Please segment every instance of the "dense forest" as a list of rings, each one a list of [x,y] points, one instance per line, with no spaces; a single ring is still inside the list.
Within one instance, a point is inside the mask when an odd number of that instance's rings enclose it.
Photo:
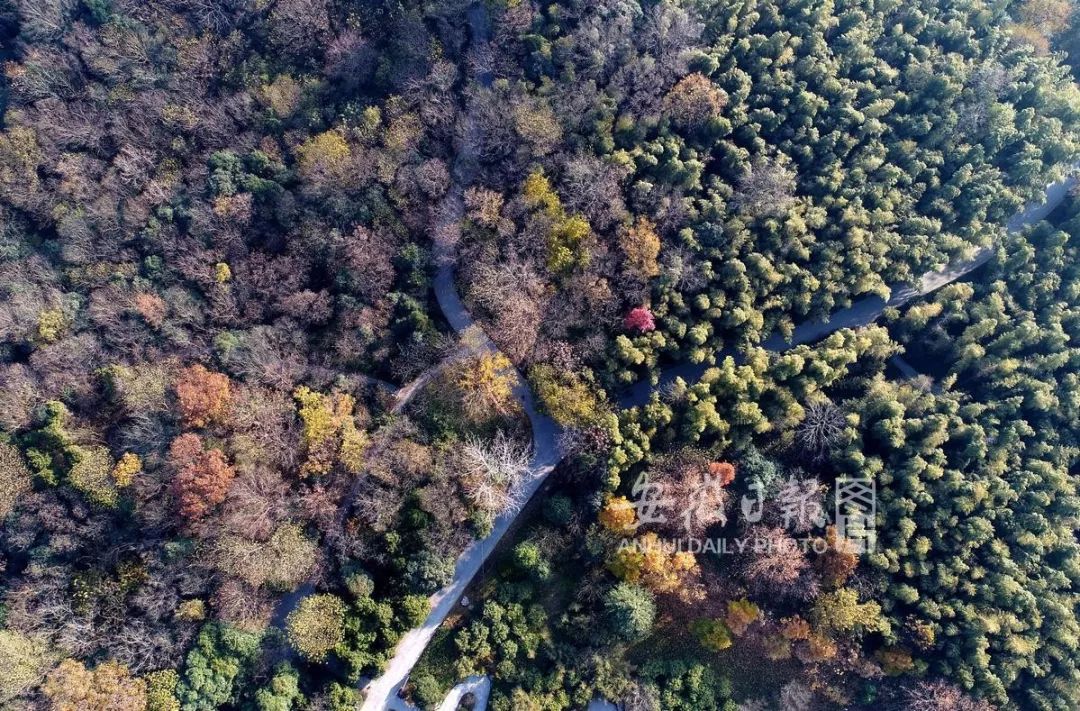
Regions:
[[[1069,0],[831,0],[151,0],[0,0],[0,708],[66,711],[352,711],[454,575],[458,556],[517,511],[518,521],[416,665],[403,692],[419,708],[433,708],[466,675],[487,675],[493,711],[580,709],[599,696],[636,711],[895,708],[913,711],[1070,710],[1080,705],[1080,506],[1076,476],[1080,406],[1080,197],[1072,195],[1044,221],[1009,232],[1006,222],[1080,161],[1080,14]],[[985,248],[990,260],[963,279],[810,344],[777,347],[769,340],[870,297],[885,297]],[[859,551],[831,521],[837,479],[874,481],[876,546]],[[531,502],[533,415],[526,391],[557,426],[561,465]],[[721,554],[670,546],[704,538],[766,542]],[[479,325],[462,329],[438,289],[445,277]],[[668,517],[639,504],[661,490]],[[657,386],[640,402],[626,395],[632,385]],[[765,502],[751,522],[746,501]]]

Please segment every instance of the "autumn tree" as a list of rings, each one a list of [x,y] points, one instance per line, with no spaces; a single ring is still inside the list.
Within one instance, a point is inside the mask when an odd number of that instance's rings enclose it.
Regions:
[[[89,670],[79,661],[67,659],[49,674],[41,688],[57,711],[146,711],[146,686],[144,680],[133,677],[126,667],[114,661],[104,662]]]
[[[626,315],[623,320],[623,325],[625,329],[633,333],[641,334],[650,332],[656,329],[654,317],[649,308],[644,306],[631,309]]]
[[[820,547],[825,550],[815,559],[815,565],[821,573],[823,582],[826,586],[833,587],[842,586],[856,569],[859,559],[858,553],[852,541],[839,535],[835,526],[831,525],[827,527],[825,537],[820,540]],[[819,544],[815,544],[815,550],[819,549]]]
[[[31,484],[31,474],[23,459],[17,447],[0,439],[0,520],[6,517],[14,508],[20,496],[30,490]]]
[[[223,423],[227,418],[231,396],[231,387],[229,379],[226,375],[209,371],[199,363],[184,369],[177,378],[175,388],[181,416],[185,425],[190,427],[201,428],[213,423]]]
[[[0,630],[0,703],[6,704],[28,691],[42,680],[50,664],[50,655],[45,641],[28,636],[14,630]]]
[[[684,551],[668,551],[655,533],[649,532],[633,540],[623,542],[608,563],[608,568],[617,578],[630,583],[640,583],[656,594],[671,594],[692,599],[700,595],[697,580],[700,571],[695,557],[692,553]]]
[[[707,77],[699,73],[693,73],[684,77],[670,89],[664,100],[664,108],[675,124],[682,128],[693,130],[700,128],[709,121],[718,117],[727,103],[727,95]]]
[[[176,438],[169,447],[169,461],[175,472],[172,488],[180,513],[191,522],[201,518],[224,500],[235,475],[235,470],[228,463],[222,451],[216,448],[205,449],[202,441],[196,434],[186,433]]]
[[[656,230],[655,224],[647,218],[640,217],[635,220],[633,224],[625,227],[619,234],[619,245],[623,253],[627,269],[639,278],[647,279],[659,275],[658,259],[661,248],[661,242]]]
[[[363,456],[368,444],[367,434],[357,426],[355,415],[356,400],[347,393],[321,394],[305,386],[301,386],[293,392],[302,425],[302,438],[307,457],[301,468],[301,477],[328,473],[335,463],[340,463],[349,473],[359,473],[363,465]]]
[[[328,653],[343,641],[346,610],[345,603],[336,596],[328,594],[317,594],[305,597],[294,611],[289,614],[286,624],[289,641],[293,648],[308,660],[316,662],[324,661]]]
[[[874,601],[859,602],[857,592],[849,588],[840,588],[834,591],[826,592],[815,601],[811,614],[811,621],[817,630],[830,634],[860,634],[864,632],[887,632],[890,628],[889,622],[881,616],[881,606]]]
[[[499,352],[486,352],[465,359],[453,366],[450,376],[463,414],[472,421],[482,421],[490,418],[494,415],[504,415],[510,413],[513,402],[512,395],[516,377],[512,365],[507,357]]]

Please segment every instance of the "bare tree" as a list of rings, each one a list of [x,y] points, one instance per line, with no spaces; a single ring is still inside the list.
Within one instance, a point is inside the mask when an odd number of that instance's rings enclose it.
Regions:
[[[778,707],[779,711],[809,711],[816,706],[814,694],[812,690],[804,684],[798,681],[791,681],[782,687],[780,693]]]
[[[846,421],[843,411],[829,399],[822,399],[805,407],[805,417],[796,430],[796,439],[802,449],[813,456],[816,461],[822,460],[841,439],[846,425]]]
[[[762,699],[753,699],[741,703],[737,706],[738,711],[769,711],[770,707],[766,701]]]
[[[898,707],[906,711],[993,711],[993,706],[982,700],[973,699],[957,686],[941,680],[929,681],[924,680],[916,683],[906,690],[904,702]]]
[[[798,580],[808,565],[806,557],[796,541],[787,534],[782,528],[774,527],[755,526],[747,531],[747,537],[750,541],[749,549],[751,557],[743,569],[743,577],[749,583],[773,594],[783,593]]]
[[[736,208],[754,218],[780,215],[785,212],[795,200],[796,175],[779,160],[758,158],[737,181],[737,188],[733,201]]]
[[[626,711],[660,711],[661,707],[658,690],[654,685],[635,681],[629,687],[621,699],[622,708]]]
[[[465,479],[465,489],[470,500],[482,509],[496,513],[518,510],[526,502],[525,485],[533,475],[530,468],[531,446],[521,443],[500,430],[488,441],[472,436],[465,444],[460,453]]]
[[[547,299],[544,293],[546,285],[529,263],[514,261],[506,263],[494,264],[481,263],[473,268],[468,288],[470,299],[493,315],[494,323],[490,331],[501,349],[515,362],[520,362],[534,346],[537,340]]]

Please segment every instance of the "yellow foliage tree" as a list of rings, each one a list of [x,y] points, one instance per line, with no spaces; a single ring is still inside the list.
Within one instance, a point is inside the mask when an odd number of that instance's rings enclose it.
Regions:
[[[135,476],[142,471],[142,460],[137,454],[129,452],[123,455],[113,468],[111,474],[113,480],[116,486],[121,488],[129,486],[133,481]]]
[[[725,617],[725,621],[728,627],[735,636],[742,636],[751,624],[759,619],[760,615],[760,610],[757,605],[744,598],[742,599],[729,601],[727,605],[728,609]]]
[[[639,582],[655,593],[662,594],[681,593],[690,581],[699,571],[696,559],[692,553],[684,551],[667,552],[656,534],[652,532],[648,532],[631,543],[620,547],[608,565],[609,570],[617,577],[628,582]]]
[[[600,523],[607,529],[621,535],[629,535],[633,533],[636,519],[634,507],[626,497],[610,497],[601,510],[599,516]]]
[[[589,223],[579,215],[572,215],[567,213],[549,181],[540,171],[535,171],[526,178],[522,188],[522,196],[527,206],[543,215],[549,222],[546,240],[548,269],[558,275],[567,275],[575,269],[587,267],[591,259],[589,248],[589,241],[591,230]]]
[[[354,418],[355,400],[351,395],[340,393],[327,395],[313,391],[305,386],[300,386],[293,394],[298,403],[303,441],[307,456],[301,468],[301,475],[326,474],[337,461],[350,473],[360,473],[363,463],[363,455],[368,443],[367,435],[357,427]]]
[[[31,474],[22,457],[17,447],[4,441],[0,440],[0,519],[4,518],[11,512],[20,496],[31,488]]]
[[[643,278],[649,278],[659,275],[658,259],[661,247],[661,242],[654,225],[648,218],[640,217],[633,224],[622,231],[619,237],[619,245],[623,253],[627,267],[632,272]]]
[[[508,414],[511,410],[513,388],[516,380],[512,365],[508,358],[500,352],[488,352],[464,360],[455,367],[451,375],[460,403],[463,414],[471,420],[480,421],[490,418],[493,414],[502,415]]]
[[[297,150],[300,171],[305,177],[312,178],[333,177],[342,173],[351,156],[351,148],[340,131],[331,130],[313,136],[303,143]]]
[[[79,661],[67,659],[51,672],[42,686],[43,693],[51,700],[54,711],[146,711],[146,685],[143,680],[132,676],[126,666],[114,661],[106,661],[90,671]]]

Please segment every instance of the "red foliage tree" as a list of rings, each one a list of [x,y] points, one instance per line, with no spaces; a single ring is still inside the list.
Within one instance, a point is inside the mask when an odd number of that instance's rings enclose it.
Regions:
[[[170,446],[169,459],[177,472],[172,484],[173,492],[177,499],[180,513],[188,520],[195,520],[203,516],[224,500],[236,472],[227,462],[223,453],[218,449],[205,450],[201,440],[196,434],[186,433],[176,438]]]
[[[629,312],[624,319],[623,324],[626,329],[632,331],[639,333],[646,333],[655,330],[655,323],[653,315],[647,307],[636,307]]]

